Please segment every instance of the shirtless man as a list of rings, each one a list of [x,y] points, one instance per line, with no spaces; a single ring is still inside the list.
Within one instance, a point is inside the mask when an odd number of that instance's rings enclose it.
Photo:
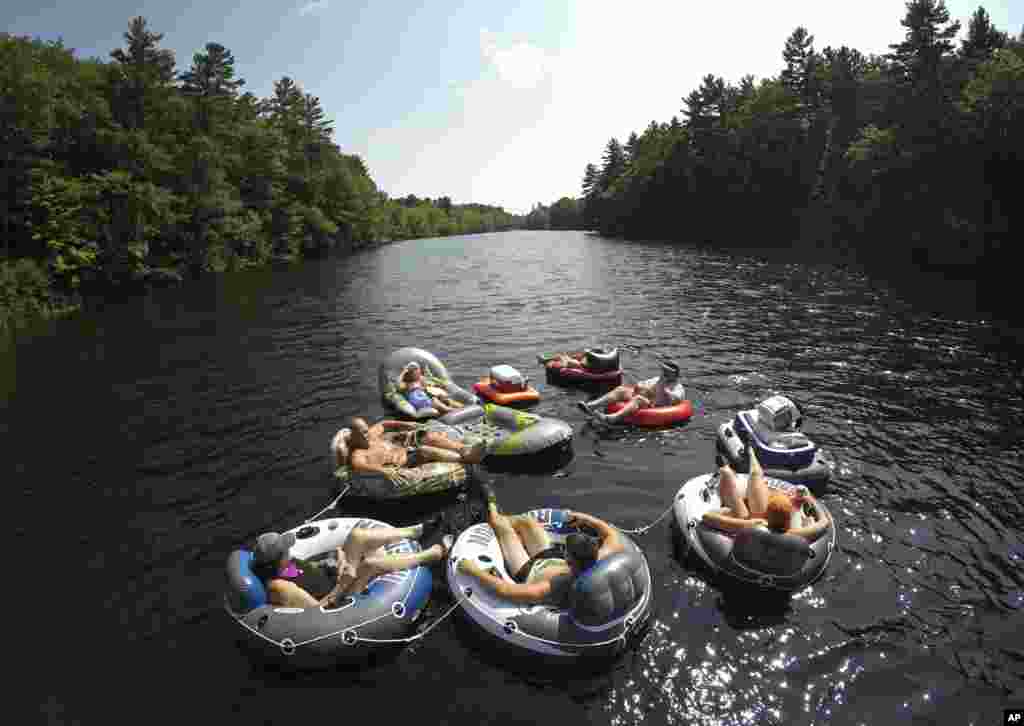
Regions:
[[[661,376],[633,384],[619,386],[603,396],[590,402],[578,402],[578,406],[589,415],[605,423],[616,423],[641,408],[671,406],[682,401],[684,394],[683,388],[678,379],[680,374],[679,368],[675,363],[663,362]],[[594,409],[614,402],[626,402],[625,406],[613,414],[607,414]]]
[[[623,550],[623,541],[618,532],[604,521],[590,515],[572,511],[566,520],[568,524],[584,525],[596,531],[598,538],[576,533],[569,535],[564,546],[555,545],[542,525],[530,516],[500,514],[491,487],[485,483],[480,485],[488,501],[488,522],[497,536],[507,570],[513,576],[511,582],[486,570],[475,559],[463,558],[457,564],[459,571],[471,575],[501,598],[520,604],[546,603],[558,607],[565,606],[575,578],[595,562]]]
[[[370,426],[362,417],[353,417],[350,422],[351,429],[349,463],[354,472],[390,474],[395,468],[411,468],[430,461],[470,464],[478,463],[483,459],[486,444],[482,441],[471,447],[451,439],[441,431],[423,431],[418,423],[386,420]]]

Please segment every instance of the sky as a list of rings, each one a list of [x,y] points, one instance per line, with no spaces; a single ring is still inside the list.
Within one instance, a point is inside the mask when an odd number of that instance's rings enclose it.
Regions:
[[[527,0],[507,4],[439,0],[428,4],[406,0],[366,3],[349,0],[209,0],[157,1],[5,0],[0,5],[0,29],[13,34],[61,40],[79,56],[109,58],[110,50],[124,45],[122,36],[132,16],[143,15],[152,31],[165,34],[161,45],[174,51],[181,72],[206,42],[217,42],[234,52],[237,73],[256,96],[270,96],[274,82],[286,74],[316,97],[334,123],[335,140],[345,152],[362,155],[377,186],[392,196],[449,197],[456,203],[492,203],[517,214],[579,193],[586,163],[599,164],[606,142],[681,114],[682,101],[709,72],[733,82],[748,73],[759,79],[779,74],[785,38],[800,24],[814,36],[816,48],[847,45],[866,53],[884,53],[903,38],[904,0],[862,0],[852,3],[800,0],[774,4],[736,0],[700,3],[677,0]],[[1018,35],[1024,25],[1024,0],[990,0],[983,4],[996,27]],[[946,0],[951,17],[966,24],[980,0]]]

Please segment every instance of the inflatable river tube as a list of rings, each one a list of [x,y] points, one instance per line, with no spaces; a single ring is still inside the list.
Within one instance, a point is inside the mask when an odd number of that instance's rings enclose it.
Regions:
[[[607,349],[593,348],[582,351],[569,352],[564,354],[584,362],[584,368],[577,368],[564,366],[554,360],[555,354],[538,354],[538,361],[545,366],[548,377],[554,382],[599,385],[621,385],[623,374],[617,348]]]
[[[470,478],[470,466],[458,463],[438,462],[428,462],[415,467],[396,468],[389,476],[374,474],[356,473],[346,464],[338,466],[338,461],[348,461],[350,428],[344,428],[337,432],[331,442],[330,459],[335,477],[351,488],[351,495],[380,500],[392,500],[442,492],[463,488]],[[428,430],[441,430],[460,440],[463,434],[436,421],[427,423]]]
[[[521,375],[516,369],[505,364],[491,367],[488,377],[482,379],[473,385],[474,392],[482,398],[494,403],[504,406],[510,406],[530,404],[538,402],[541,398],[539,392],[529,384],[529,378]]]
[[[791,400],[783,396],[773,396],[760,403],[757,408],[738,412],[734,419],[721,425],[716,435],[716,448],[737,472],[749,473],[748,446],[753,448],[766,475],[819,490],[831,478],[831,467],[819,447],[798,429],[803,418]]]
[[[252,551],[241,549],[231,553],[226,562],[227,587],[223,605],[236,626],[241,640],[257,654],[272,662],[300,669],[308,669],[363,662],[371,653],[394,644],[386,642],[409,636],[428,602],[433,587],[433,576],[426,566],[384,574],[370,581],[366,590],[344,599],[333,607],[298,608],[274,606],[268,603],[264,585],[251,571]],[[289,530],[297,536],[291,552],[293,557],[318,566],[327,566],[337,547],[342,545],[354,527],[376,528],[386,526],[383,522],[365,518],[332,518],[317,521]],[[402,540],[382,548],[390,555],[420,552],[420,545],[412,540]]]
[[[683,484],[674,501],[674,515],[682,537],[685,551],[696,556],[714,573],[737,584],[750,585],[770,591],[792,593],[814,583],[826,570],[836,545],[837,538],[834,518],[827,530],[812,543],[800,536],[776,533],[761,527],[749,529],[736,533],[728,533],[703,522],[704,512],[723,508],[718,489],[719,476],[715,473],[698,476]],[[769,488],[795,495],[795,486],[787,482],[767,477]],[[745,493],[748,476],[741,474],[737,476],[741,495]],[[821,501],[816,499],[816,506],[826,514],[827,509]],[[806,516],[807,512],[799,512],[794,515]]]
[[[552,452],[554,449],[571,447],[573,430],[571,425],[559,419],[539,416],[488,402],[481,407],[473,407],[454,412],[445,417],[446,424],[440,424],[455,429],[464,441],[471,445],[481,439],[487,441],[486,457],[517,458]]]
[[[684,399],[678,403],[668,406],[641,408],[623,419],[622,422],[642,427],[658,427],[669,426],[689,421],[693,414],[693,406],[690,400]],[[607,408],[607,413],[612,414],[622,409],[627,404],[624,402],[611,402]]]
[[[460,534],[447,561],[447,582],[453,597],[463,599],[462,610],[468,620],[487,634],[524,653],[543,656],[563,662],[573,659],[616,657],[631,644],[632,636],[641,632],[653,609],[651,574],[646,558],[635,542],[625,533],[626,550],[596,563],[581,574],[572,585],[568,607],[558,608],[548,605],[522,605],[502,600],[474,577],[457,571],[459,559],[471,558],[505,578],[510,579],[495,533],[487,523],[478,523]],[[527,513],[543,525],[555,542],[564,542],[568,535],[578,530],[565,524],[567,511],[558,509],[540,509]]]
[[[424,419],[439,418],[443,421],[447,420],[437,409],[430,406],[417,410],[398,389],[398,378],[405,366],[411,362],[417,362],[421,367],[426,381],[430,384],[445,389],[450,398],[467,406],[479,404],[478,398],[472,393],[460,387],[453,382],[445,367],[438,358],[428,351],[413,347],[406,347],[394,351],[380,364],[378,372],[378,383],[384,403],[398,413],[409,418],[419,420]]]

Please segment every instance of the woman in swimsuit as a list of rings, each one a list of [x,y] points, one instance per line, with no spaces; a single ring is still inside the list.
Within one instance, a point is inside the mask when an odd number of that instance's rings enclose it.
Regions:
[[[814,497],[806,490],[801,496],[793,497],[781,492],[772,492],[769,488],[756,454],[751,447],[750,452],[750,468],[746,497],[739,496],[736,474],[730,466],[723,461],[719,469],[720,478],[719,491],[724,509],[705,512],[703,520],[723,530],[732,531],[755,527],[765,527],[779,533],[792,534],[803,537],[812,543],[827,530],[831,520],[827,514],[814,508]],[[802,521],[794,527],[794,511],[805,502],[810,503],[814,518],[811,524],[805,525]]]
[[[373,578],[385,573],[398,571],[443,560],[451,549],[452,539],[449,534],[438,544],[416,553],[394,555],[374,553],[382,546],[405,539],[419,539],[424,536],[426,528],[436,526],[435,522],[407,527],[354,528],[341,547],[337,547],[338,572],[335,585],[323,598],[317,598],[300,586],[282,576],[291,562],[290,551],[295,542],[295,534],[265,533],[258,538],[254,548],[253,571],[265,586],[271,604],[284,607],[312,608],[335,604],[348,595],[362,591]]]
[[[433,407],[443,415],[455,409],[462,408],[463,404],[450,398],[444,389],[436,386],[428,386],[424,379],[421,366],[413,360],[404,367],[399,377],[398,390],[406,395],[407,399],[417,411],[429,407]]]

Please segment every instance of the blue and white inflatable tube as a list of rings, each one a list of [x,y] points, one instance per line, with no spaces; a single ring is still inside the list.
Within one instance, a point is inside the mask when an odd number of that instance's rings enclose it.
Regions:
[[[677,493],[673,505],[674,515],[686,554],[698,558],[711,572],[737,584],[752,586],[774,592],[791,593],[811,585],[824,574],[830,562],[837,540],[835,522],[822,502],[816,498],[816,506],[832,520],[828,529],[812,543],[797,535],[776,533],[761,527],[735,532],[726,532],[704,522],[703,516],[706,512],[723,508],[718,487],[720,478],[717,472],[696,477],[685,482]],[[792,495],[796,487],[788,482],[766,477],[769,488]],[[737,474],[740,496],[745,494],[748,479],[747,475]],[[808,512],[795,512],[794,518],[807,516]]]
[[[453,597],[462,600],[462,610],[474,626],[486,636],[492,636],[522,653],[545,657],[551,662],[568,662],[617,656],[630,646],[649,620],[653,609],[651,573],[646,557],[634,541],[625,533],[626,550],[596,563],[578,576],[572,586],[568,607],[558,608],[548,605],[522,605],[503,600],[472,576],[458,571],[458,561],[469,557],[501,577],[511,580],[496,536],[492,528],[484,521],[460,533],[447,562],[447,582]],[[544,526],[554,542],[559,543],[578,529],[565,524],[566,510],[541,509],[527,512]]]
[[[772,396],[759,404],[756,408],[738,412],[734,418],[719,427],[716,439],[716,448],[737,472],[749,473],[749,448],[753,448],[764,471],[767,476],[817,489],[827,483],[831,476],[831,466],[819,447],[798,429],[802,420],[800,412],[791,400],[783,396]]]
[[[264,586],[251,570],[252,551],[241,549],[231,553],[226,562],[227,585],[223,604],[244,643],[267,660],[298,669],[320,668],[338,664],[362,662],[375,651],[411,634],[431,595],[433,578],[429,568],[422,566],[382,575],[370,581],[366,590],[348,597],[333,607],[298,608],[273,606],[269,603]],[[289,530],[297,536],[291,553],[294,558],[326,564],[355,527],[374,528],[388,525],[366,518],[331,518],[317,521]],[[402,540],[381,548],[390,555],[420,552],[420,545],[414,540]]]

